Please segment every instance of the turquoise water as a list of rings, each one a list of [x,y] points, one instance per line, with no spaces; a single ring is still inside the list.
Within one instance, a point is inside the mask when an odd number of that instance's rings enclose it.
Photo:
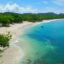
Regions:
[[[35,26],[29,28],[25,30],[23,34],[20,36],[20,43],[21,41],[20,45],[24,50],[25,54],[25,58],[24,56],[22,63],[21,61],[20,64],[64,64],[64,20],[54,20],[56,21],[51,22],[53,21],[46,23],[42,23]]]

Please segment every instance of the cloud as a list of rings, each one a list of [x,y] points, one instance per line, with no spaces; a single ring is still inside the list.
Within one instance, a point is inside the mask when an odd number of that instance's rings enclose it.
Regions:
[[[8,4],[4,5],[0,4],[0,12],[10,12],[23,13],[38,13],[38,9],[35,9],[30,6],[25,6],[27,7],[21,6],[20,6],[17,4]]]
[[[40,9],[37,7],[36,9],[31,6],[21,6],[15,3],[13,4],[8,4],[10,3],[6,4],[0,4],[0,12],[9,12],[22,13],[42,13],[51,12],[60,13],[64,13],[64,8],[52,6],[53,5],[49,6],[46,6]],[[43,3],[48,4],[46,3],[50,3],[46,1],[44,2],[43,0]],[[59,0],[54,0],[57,1],[61,1]],[[63,1],[64,0],[62,0],[62,1]],[[55,4],[56,4],[56,3],[55,2]],[[58,5],[58,4],[57,3],[57,5]]]
[[[64,5],[64,0],[54,0],[53,3],[57,5],[61,5],[60,6]]]

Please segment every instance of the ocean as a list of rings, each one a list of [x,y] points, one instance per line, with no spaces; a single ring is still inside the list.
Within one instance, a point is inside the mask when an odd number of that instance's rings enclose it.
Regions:
[[[28,28],[23,31],[23,35],[22,33],[19,38],[20,38],[20,44],[19,42],[20,47],[24,50],[25,54],[25,55],[22,61],[19,62],[19,64],[64,64],[64,20],[62,19],[60,20],[55,20],[45,23],[38,24],[29,28]]]

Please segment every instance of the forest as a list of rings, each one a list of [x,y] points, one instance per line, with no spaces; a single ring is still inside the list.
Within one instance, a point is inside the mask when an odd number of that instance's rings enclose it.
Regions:
[[[35,22],[39,22],[44,20],[53,19],[60,19],[64,18],[64,14],[62,13],[58,14],[49,12],[50,13],[36,13],[38,14],[32,13],[27,13],[21,14],[9,12],[4,12],[6,13],[0,13],[0,26],[6,26],[7,28],[10,24],[17,23],[22,23],[24,21]]]

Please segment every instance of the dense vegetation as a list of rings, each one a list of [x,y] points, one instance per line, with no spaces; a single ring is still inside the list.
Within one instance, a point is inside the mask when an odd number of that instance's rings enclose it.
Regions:
[[[16,23],[21,23],[23,21],[35,22],[49,19],[55,19],[64,18],[64,14],[60,14],[50,13],[42,13],[34,14],[30,13],[20,14],[7,12],[5,13],[0,13],[0,26],[9,26],[9,24]]]
[[[11,38],[11,37],[10,33],[6,34],[0,34],[0,47],[9,47],[9,41]]]

